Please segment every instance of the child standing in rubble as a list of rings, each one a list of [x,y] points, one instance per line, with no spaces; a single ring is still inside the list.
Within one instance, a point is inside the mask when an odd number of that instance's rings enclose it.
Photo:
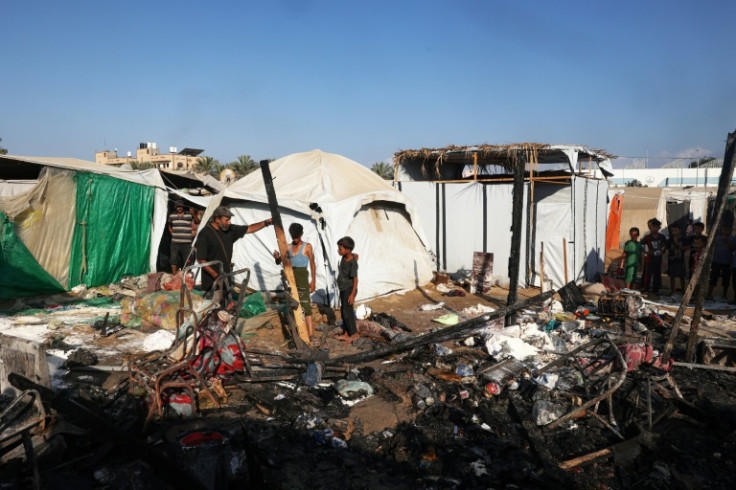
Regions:
[[[310,294],[314,292],[316,288],[316,269],[312,244],[302,241],[304,230],[302,225],[298,223],[292,223],[289,227],[289,232],[293,241],[289,246],[288,253],[290,258],[298,292],[300,302],[305,318],[310,338],[313,338],[315,333],[312,320],[311,299]],[[279,251],[274,251],[274,257],[277,264],[281,262],[281,257]],[[311,271],[311,281],[310,278],[310,269]]]
[[[357,294],[358,282],[358,270],[357,255],[353,253],[355,245],[354,241],[351,237],[347,236],[338,240],[338,254],[342,257],[338,269],[338,276],[337,283],[339,291],[341,304],[341,313],[343,324],[343,333],[336,337],[349,343],[356,339],[358,336],[356,325],[355,314],[353,310],[353,306]]]
[[[644,237],[642,244],[644,255],[644,269],[642,283],[642,291],[646,292],[650,290],[657,297],[661,286],[661,277],[663,256],[666,252],[667,240],[659,231],[661,227],[661,223],[658,219],[654,218],[648,221],[648,226],[650,234]]]
[[[640,231],[637,227],[632,227],[630,230],[630,240],[625,243],[624,248],[624,254],[623,265],[625,276],[626,287],[631,289],[636,278],[636,274],[641,264],[642,246],[638,239]]]

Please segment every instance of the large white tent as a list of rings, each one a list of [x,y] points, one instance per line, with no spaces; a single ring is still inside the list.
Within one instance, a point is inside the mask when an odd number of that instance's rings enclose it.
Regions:
[[[295,222],[302,224],[305,231],[303,239],[314,245],[317,273],[317,291],[313,297],[316,302],[335,305],[336,299],[335,281],[339,259],[336,243],[342,236],[351,236],[356,242],[355,252],[359,254],[359,285],[357,299],[364,300],[394,291],[410,289],[427,283],[432,277],[431,265],[422,228],[411,200],[364,166],[339,155],[315,150],[293,154],[269,163],[284,228]],[[258,222],[271,216],[262,173],[257,171],[241,179],[213,198],[205,212],[204,221],[208,221],[217,205],[226,204],[234,214],[233,224],[245,224]],[[235,243],[234,262],[237,267],[249,267],[252,271],[251,287],[264,290],[281,288],[281,267],[274,263],[272,252],[278,248],[275,235],[270,228],[246,236]]]

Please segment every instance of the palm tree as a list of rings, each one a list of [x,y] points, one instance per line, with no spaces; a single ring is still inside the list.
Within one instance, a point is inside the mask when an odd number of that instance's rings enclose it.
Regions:
[[[0,146],[0,155],[4,155],[8,153],[8,151],[7,149]],[[0,143],[2,142],[2,138],[0,138]]]
[[[219,161],[209,156],[202,156],[197,159],[194,169],[196,173],[197,172],[207,175],[215,176],[219,176],[219,172],[217,172],[217,166],[220,165]]]
[[[371,170],[382,178],[388,180],[392,180],[394,177],[394,171],[393,167],[388,164],[384,162],[377,162],[372,165]]]
[[[237,157],[237,161],[235,161],[229,164],[229,168],[233,169],[238,177],[238,178],[242,177],[258,169],[259,165],[252,159],[250,155],[241,155]]]

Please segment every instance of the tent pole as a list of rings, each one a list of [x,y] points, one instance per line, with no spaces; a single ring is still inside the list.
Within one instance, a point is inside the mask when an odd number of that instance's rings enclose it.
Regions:
[[[563,238],[563,244],[562,242],[563,250],[564,274],[566,285],[569,281],[568,276],[568,269],[567,248],[567,242],[566,238]]]
[[[509,278],[509,291],[507,301],[507,306],[513,305],[517,299],[517,288],[518,286],[521,242],[524,185],[524,181],[526,162],[522,153],[519,151],[512,155],[512,162],[514,166],[513,201],[511,233],[512,231],[511,246],[508,268]],[[505,325],[508,326],[514,323],[516,315],[513,312],[505,317]]]
[[[544,264],[544,242],[540,242],[541,249],[540,252],[540,283],[541,293],[544,293],[545,289],[545,285]]]
[[[261,160],[260,164],[264,181],[265,189],[267,194],[280,254],[286,278],[288,282],[290,296],[295,300],[297,306],[295,311],[287,308],[288,313],[293,316],[297,326],[298,336],[306,345],[310,345],[309,333],[306,326],[304,313],[299,300],[299,296],[294,274],[288,252],[288,247],[281,218],[268,160]],[[298,349],[301,346],[295,337],[294,341]]]
[[[435,235],[436,241],[436,257],[437,271],[440,272],[441,270],[441,260],[440,237],[440,221],[441,219],[440,214],[441,210],[440,201],[440,183],[435,182],[436,206]]]

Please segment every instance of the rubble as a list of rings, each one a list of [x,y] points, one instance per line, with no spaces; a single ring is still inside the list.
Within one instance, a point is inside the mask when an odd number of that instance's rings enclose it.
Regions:
[[[321,348],[298,350],[279,303],[267,302],[248,319],[239,318],[243,300],[192,308],[183,284],[174,303],[195,313],[186,318],[175,313],[173,326],[144,333],[121,324],[119,304],[87,312],[83,324],[68,317],[75,308],[3,317],[0,329],[9,334],[21,326],[59,337],[57,348],[65,358],[64,385],[54,391],[14,372],[6,376],[19,393],[0,397],[0,481],[20,484],[27,479],[45,485],[74,480],[76,486],[117,488],[124,481],[136,481],[140,486],[322,488],[351,480],[362,488],[531,488],[732,487],[736,481],[730,467],[736,459],[736,386],[733,343],[727,338],[701,340],[697,363],[663,362],[660,356],[673,314],[629,291],[586,299],[570,285],[554,300],[554,290],[508,307],[458,295],[445,296],[442,308],[457,316],[454,325],[436,325],[434,310],[416,308],[427,301],[420,295],[403,311],[381,311],[380,301],[363,310],[367,317],[358,322],[361,342],[347,347],[329,336],[332,326],[324,327]],[[454,290],[451,284],[439,283],[434,296]],[[504,317],[515,314],[515,324],[504,328]],[[127,352],[111,352],[113,344]]]

